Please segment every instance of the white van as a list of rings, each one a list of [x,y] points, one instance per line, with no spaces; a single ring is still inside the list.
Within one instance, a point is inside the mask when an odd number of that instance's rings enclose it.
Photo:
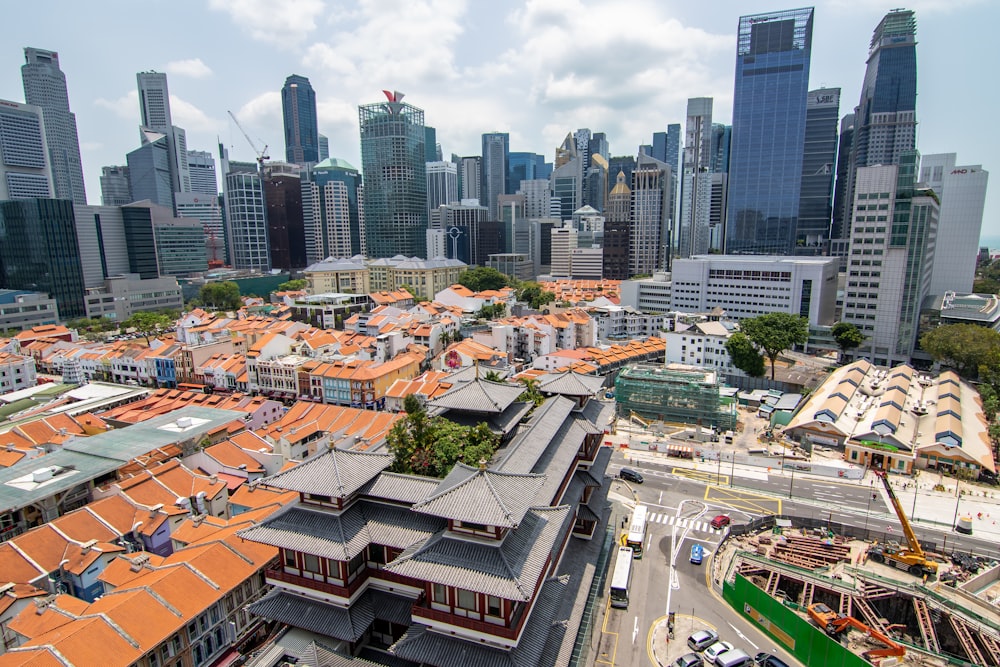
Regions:
[[[737,648],[721,653],[715,661],[715,667],[752,667],[753,663],[753,659],[744,651]]]

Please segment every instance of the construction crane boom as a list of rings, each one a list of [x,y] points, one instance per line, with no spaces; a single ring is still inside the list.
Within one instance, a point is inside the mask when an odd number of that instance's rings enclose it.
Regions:
[[[925,555],[908,519],[899,501],[892,488],[886,472],[880,469],[874,469],[874,473],[879,477],[888,495],[902,527],[903,533],[906,539],[911,553],[917,556],[924,557]]]
[[[256,158],[259,165],[262,166],[264,161],[270,159],[269,155],[267,155],[268,146],[266,144],[263,150],[258,150],[257,147],[249,135],[237,119],[231,110],[227,110],[227,112],[237,127],[246,139],[249,144],[256,155]]]

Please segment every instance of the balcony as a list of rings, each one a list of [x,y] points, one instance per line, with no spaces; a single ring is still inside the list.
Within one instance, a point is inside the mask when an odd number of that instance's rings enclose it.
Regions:
[[[453,614],[449,612],[437,610],[425,605],[425,599],[422,595],[417,603],[413,605],[411,613],[414,619],[422,618],[450,625],[512,641],[517,639],[522,629],[526,616],[525,611],[528,605],[520,604],[515,611],[509,627]]]
[[[266,578],[273,581],[285,583],[348,599],[357,592],[368,578],[370,571],[365,569],[347,586],[338,585],[316,580],[298,575],[287,573],[279,569],[267,569]]]

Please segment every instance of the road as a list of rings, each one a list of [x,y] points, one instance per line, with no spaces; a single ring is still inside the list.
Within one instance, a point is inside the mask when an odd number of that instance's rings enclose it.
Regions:
[[[684,644],[692,625],[683,626],[680,619],[696,618],[695,630],[711,626],[724,638],[752,655],[761,650],[775,653],[791,665],[798,664],[771,640],[731,609],[708,587],[707,572],[710,558],[723,536],[708,525],[715,514],[726,513],[737,523],[768,513],[824,519],[870,531],[872,537],[901,539],[900,523],[877,488],[867,482],[846,483],[762,472],[731,480],[725,469],[709,464],[697,471],[664,464],[627,462],[619,451],[614,454],[607,473],[614,475],[623,466],[640,471],[645,479],[642,485],[629,485],[615,480],[610,498],[625,503],[639,502],[650,507],[644,557],[634,562],[631,598],[628,610],[609,609],[595,665],[650,665],[649,644],[651,629],[671,611],[678,615],[677,644]],[[922,542],[935,543],[940,550],[995,554],[995,545],[989,540],[916,525],[915,532]],[[700,543],[706,551],[702,566],[689,563],[691,545]],[[628,519],[630,509],[616,502],[615,518],[620,529]]]

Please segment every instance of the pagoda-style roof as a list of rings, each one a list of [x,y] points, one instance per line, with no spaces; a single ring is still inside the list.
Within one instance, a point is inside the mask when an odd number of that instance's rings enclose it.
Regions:
[[[532,599],[535,588],[549,561],[550,556],[570,527],[572,516],[571,508],[567,506],[534,508],[527,512],[519,526],[508,534],[502,542],[490,543],[453,537],[447,531],[441,531],[422,543],[412,546],[385,567],[387,571],[420,580],[443,584],[510,600],[526,602]]]
[[[322,635],[345,641],[354,642],[362,637],[375,618],[374,607],[371,596],[368,591],[348,607],[324,603],[312,598],[297,594],[281,588],[274,588],[271,592],[247,607],[250,612],[261,617],[307,630]]]
[[[426,625],[414,624],[406,632],[389,650],[392,654],[419,664],[437,665],[443,667],[537,667],[556,664],[556,656],[566,626],[556,618],[568,587],[569,576],[547,579],[542,586],[517,646],[508,650],[477,643],[431,631]]]
[[[361,494],[368,497],[412,504],[424,499],[433,493],[440,484],[441,480],[437,478],[383,471],[360,490]]]
[[[558,396],[548,399],[537,408],[530,421],[520,429],[516,437],[502,452],[502,457],[494,469],[510,473],[544,472],[533,469],[544,452],[554,445],[553,440],[559,433],[564,423],[570,416],[577,404],[571,399]],[[571,453],[575,456],[576,450]]]
[[[537,378],[537,388],[544,393],[578,397],[583,396],[594,396],[604,387],[604,378],[597,376],[580,374],[580,373],[571,372],[553,373],[546,374]]]
[[[276,474],[260,481],[268,486],[303,493],[308,493],[344,499],[354,494],[392,464],[394,458],[389,454],[333,449],[326,453],[313,458],[297,466]]]
[[[524,387],[505,383],[500,383],[477,379],[472,381],[459,384],[445,393],[427,402],[428,408],[441,408],[458,411],[497,414],[503,413],[524,392]]]
[[[545,482],[545,477],[538,475],[501,472],[475,468],[459,462],[440,484],[434,494],[412,506],[415,511],[447,519],[499,527],[516,528],[532,504],[536,494]]]

